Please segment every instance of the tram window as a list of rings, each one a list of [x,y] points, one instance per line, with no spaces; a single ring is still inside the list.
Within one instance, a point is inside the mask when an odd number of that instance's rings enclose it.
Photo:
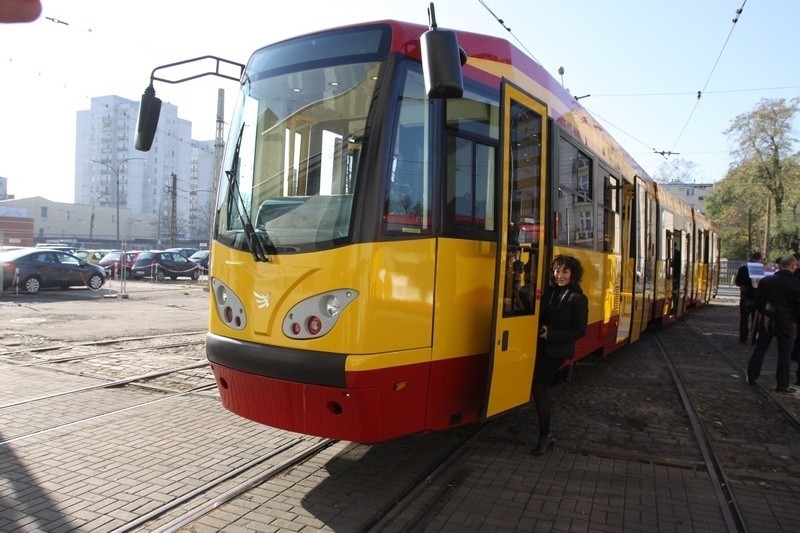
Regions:
[[[494,140],[499,142],[499,108],[497,103],[473,91],[467,90],[462,98],[447,100],[446,109],[446,121],[448,131],[457,134],[483,137]]]
[[[620,234],[621,230],[620,221],[619,197],[620,191],[619,180],[613,176],[606,175],[603,184],[604,188],[603,193],[602,219],[598,219],[598,231],[603,237],[603,251],[615,253],[620,253]]]
[[[559,225],[557,243],[561,244],[589,248],[594,248],[595,229],[595,208],[593,200],[592,160],[564,138],[561,138],[559,144],[558,171],[558,200],[557,204]]]
[[[494,229],[493,205],[495,148],[466,139],[449,135],[448,141],[446,206],[445,210],[446,224],[448,228],[468,228],[491,231]]]
[[[444,213],[444,227],[446,232],[463,236],[494,238],[487,233],[495,230],[494,211],[495,161],[499,139],[499,105],[496,99],[481,93],[477,88],[467,86],[463,98],[446,100],[447,157],[446,182]]]
[[[388,234],[430,234],[429,162],[427,155],[429,151],[429,121],[428,102],[424,93],[424,83],[422,73],[417,71],[407,71],[401,94],[397,113],[391,160],[384,211],[384,232]]]

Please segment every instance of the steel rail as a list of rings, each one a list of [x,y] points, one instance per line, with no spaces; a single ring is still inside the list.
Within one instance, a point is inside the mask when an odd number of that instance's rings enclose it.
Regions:
[[[25,434],[9,438],[4,440],[0,440],[0,446],[8,445],[10,443],[39,435],[72,426],[91,421],[107,416],[131,410],[137,408],[150,405],[203,391],[215,389],[216,384],[193,388],[195,389],[144,402],[118,409],[81,419]]]
[[[721,462],[714,452],[707,434],[689,393],[675,364],[661,341],[657,332],[653,332],[653,337],[664,358],[680,396],[689,419],[693,431],[695,435],[704,461],[707,467],[708,474],[728,531],[744,533],[748,531],[741,509],[737,503],[722,469]]]
[[[0,405],[0,409],[8,408],[67,395],[99,389],[116,387],[138,381],[149,379],[183,371],[199,368],[208,367],[208,362],[203,362],[165,370],[158,371],[113,381],[66,391],[62,391],[38,397],[18,401],[6,404]]]

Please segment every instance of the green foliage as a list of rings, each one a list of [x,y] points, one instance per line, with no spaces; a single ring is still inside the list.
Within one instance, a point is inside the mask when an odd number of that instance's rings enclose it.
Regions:
[[[725,178],[718,183],[713,194],[706,202],[707,213],[719,225],[723,257],[745,258],[754,250],[761,250],[767,257],[797,251],[800,245],[800,155],[796,150],[798,140],[792,126],[800,108],[800,98],[794,98],[788,102],[784,99],[762,99],[752,112],[742,114],[733,119],[725,133],[731,138],[735,147],[731,154],[734,160]]]

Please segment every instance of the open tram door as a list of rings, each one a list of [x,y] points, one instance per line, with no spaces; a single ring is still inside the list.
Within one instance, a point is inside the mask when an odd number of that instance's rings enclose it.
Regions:
[[[546,226],[546,159],[548,143],[546,106],[504,80],[502,85],[501,114],[501,170],[497,188],[498,224],[497,266],[494,289],[492,341],[490,351],[490,371],[485,412],[488,417],[528,402],[530,398],[538,334],[539,308],[537,296],[542,291]]]

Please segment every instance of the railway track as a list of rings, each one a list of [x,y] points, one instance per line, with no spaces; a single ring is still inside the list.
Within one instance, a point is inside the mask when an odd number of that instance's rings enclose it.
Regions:
[[[552,387],[556,451],[538,459],[527,454],[535,439],[535,414],[528,404],[489,421],[445,432],[421,434],[374,445],[302,437],[249,422],[226,412],[209,393],[175,395],[150,389],[118,385],[77,392],[86,377],[62,372],[61,396],[0,408],[0,451],[18,461],[2,465],[10,471],[43,461],[59,465],[55,474],[42,469],[35,477],[48,487],[87,486],[87,502],[72,526],[73,530],[132,531],[186,531],[228,528],[291,528],[301,524],[313,530],[395,531],[437,529],[454,506],[467,512],[469,497],[490,498],[494,492],[476,487],[477,479],[491,480],[511,464],[520,469],[509,488],[496,490],[534,501],[540,492],[548,503],[560,501],[549,494],[560,486],[541,477],[554,470],[558,479],[572,474],[573,465],[603,461],[619,465],[642,464],[642,471],[669,469],[679,479],[692,479],[707,494],[717,487],[720,518],[689,517],[672,529],[707,531],[791,531],[800,529],[795,518],[780,513],[800,490],[796,476],[798,431],[773,401],[771,391],[745,385],[741,368],[750,351],[724,335],[725,326],[715,327],[713,310],[701,310],[702,324],[689,320],[658,329],[606,359],[590,359],[579,364],[571,380]],[[69,362],[34,364],[28,360],[5,365],[6,372],[48,377]],[[92,378],[92,385],[112,382],[118,360],[98,354],[99,369],[107,365],[106,379]],[[552,503],[534,513],[543,525],[556,523]],[[44,425],[23,430],[19,421],[39,421]],[[777,398],[791,415],[794,399]],[[682,382],[690,409],[682,399],[675,379]],[[142,342],[175,344],[174,339],[150,339]],[[52,351],[54,361],[68,356],[68,352]],[[94,508],[103,508],[94,522],[90,519]],[[94,486],[102,487],[102,494],[91,493]],[[775,511],[764,517],[764,505]],[[509,483],[502,475],[494,483]],[[118,380],[140,376],[129,373]]]
[[[745,385],[743,363],[752,351],[750,347],[731,346],[730,340],[713,333],[704,333],[692,325],[692,315],[684,321],[659,331],[653,335],[669,365],[694,431],[729,531],[748,531],[752,526],[759,530],[766,521],[772,521],[775,532],[791,523],[794,518],[782,514],[787,496],[800,490],[800,481],[797,477],[797,467],[800,463],[800,422],[796,415],[798,400],[792,396],[774,394],[774,372],[765,371],[762,383],[773,383],[772,387]],[[775,512],[770,517],[757,516],[764,502]],[[754,499],[760,500],[757,507],[752,505]]]
[[[191,524],[221,506],[232,501],[254,487],[266,483],[275,478],[288,469],[298,465],[332,445],[335,441],[329,439],[295,438],[236,469],[219,476],[197,488],[157,507],[151,511],[113,530],[113,533],[125,533],[143,528],[155,532],[173,532]],[[166,515],[168,522],[159,524],[158,520]]]
[[[205,331],[196,331],[146,336],[112,338],[78,343],[53,344],[31,347],[22,347],[0,353],[0,362],[6,362],[18,368],[36,367],[49,369],[55,372],[99,379],[107,382],[96,387],[110,387],[128,385],[150,388],[167,392],[178,392],[191,390],[208,383],[214,383],[205,355]],[[0,400],[0,409],[4,405]],[[48,395],[57,393],[50,391]]]
[[[1,357],[14,371],[23,372],[43,371],[68,376],[67,383],[80,382],[80,386],[60,386],[44,394],[31,394],[0,404],[0,420],[18,418],[37,421],[44,420],[48,423],[17,429],[12,425],[4,425],[0,447],[23,446],[28,442],[37,443],[44,439],[61,449],[60,441],[66,436],[87,431],[101,441],[107,428],[116,427],[121,416],[134,428],[137,424],[137,413],[161,409],[172,409],[181,398],[213,387],[213,381],[184,392],[168,393],[162,390],[154,396],[151,389],[121,400],[117,390],[133,383],[140,389],[143,382],[207,365],[205,361],[174,368],[164,368],[140,374],[119,376],[119,361],[133,358],[138,369],[149,368],[162,351],[181,347],[185,350],[202,343],[191,334],[175,340],[176,334],[96,341],[90,343],[49,345],[28,349],[7,350]],[[297,438],[287,441],[283,444],[266,447],[261,455],[231,469],[217,468],[221,473],[197,486],[187,482],[186,488],[159,505],[116,527],[113,531],[175,531],[203,519],[206,515],[254,490],[281,490],[285,483],[280,479],[283,472],[293,468],[317,468],[302,466],[320,460],[318,455],[336,442],[327,439]],[[404,496],[417,488],[436,466],[454,456],[453,452],[462,447],[460,441],[445,440],[446,446],[434,456],[436,460],[429,467],[419,471],[411,482],[404,485],[404,493],[385,500],[364,519],[374,524]],[[347,453],[361,453],[371,446],[345,443]],[[182,475],[179,469],[159,473],[166,478],[174,478]],[[85,385],[87,366],[93,372],[92,384]],[[274,433],[270,428],[258,426],[265,434]],[[195,357],[190,351],[185,355],[191,362]],[[222,417],[226,411],[216,406],[218,414]],[[94,446],[87,442],[84,447],[90,451]],[[114,393],[115,401],[103,397]],[[22,410],[27,414],[21,417],[14,416]],[[84,368],[78,372],[74,366],[80,364]],[[61,383],[63,379],[54,379],[54,383]],[[210,448],[201,444],[201,449]]]
[[[291,442],[285,447],[258,460],[214,480],[205,486],[170,501],[152,512],[116,529],[113,533],[121,533],[139,529],[162,533],[208,527],[229,520],[235,509],[266,499],[265,495],[272,497],[286,492],[288,481],[283,475],[288,471],[302,472],[318,472],[339,462],[347,462],[349,457],[369,455],[373,447],[369,445],[306,437]],[[351,501],[346,504],[356,510],[359,517],[352,525],[358,531],[380,531],[393,520],[393,516],[413,502],[416,495],[427,486],[431,477],[438,475],[461,458],[463,452],[468,449],[467,443],[481,433],[484,423],[457,430],[450,438],[438,439],[433,453],[424,455],[414,469],[411,479],[390,494],[383,494],[364,505],[364,501]],[[335,444],[341,446],[333,455],[324,453]],[[384,447],[399,449],[397,442]],[[272,459],[262,467],[260,463],[268,458]],[[242,499],[245,503],[237,506],[236,499]],[[338,530],[335,525],[324,530]],[[215,494],[205,494],[213,490]]]
[[[702,329],[694,325],[691,312],[687,320],[648,332],[638,346],[630,346],[604,360],[597,358],[580,363],[573,383],[561,382],[552,388],[554,408],[562,422],[557,432],[556,463],[572,463],[582,456],[684,470],[707,480],[708,491],[714,491],[720,514],[719,531],[799,531],[798,513],[788,502],[796,499],[800,484],[796,474],[800,465],[800,426],[797,422],[798,398],[774,395],[771,387],[748,387],[744,381],[744,368],[751,349],[739,345],[726,334],[725,324],[709,327],[706,315]],[[411,512],[400,509],[380,522],[375,531],[436,528],[437,520],[452,498],[458,498],[458,486],[467,482],[468,471],[461,467],[442,474],[426,498],[404,504]],[[535,412],[527,405],[490,424],[468,444],[512,445],[528,449],[535,440]],[[689,529],[718,530],[704,522],[681,525]],[[775,375],[765,368],[764,374],[772,384]],[[719,333],[704,333],[708,329]]]
[[[203,344],[207,331],[180,332],[155,335],[118,337],[91,341],[27,346],[0,351],[0,360],[20,364],[36,364],[55,363],[102,355],[128,353],[143,349],[174,347]],[[60,355],[65,353],[74,353],[74,355]],[[185,339],[180,342],[174,339]],[[160,342],[174,340],[173,342]]]

